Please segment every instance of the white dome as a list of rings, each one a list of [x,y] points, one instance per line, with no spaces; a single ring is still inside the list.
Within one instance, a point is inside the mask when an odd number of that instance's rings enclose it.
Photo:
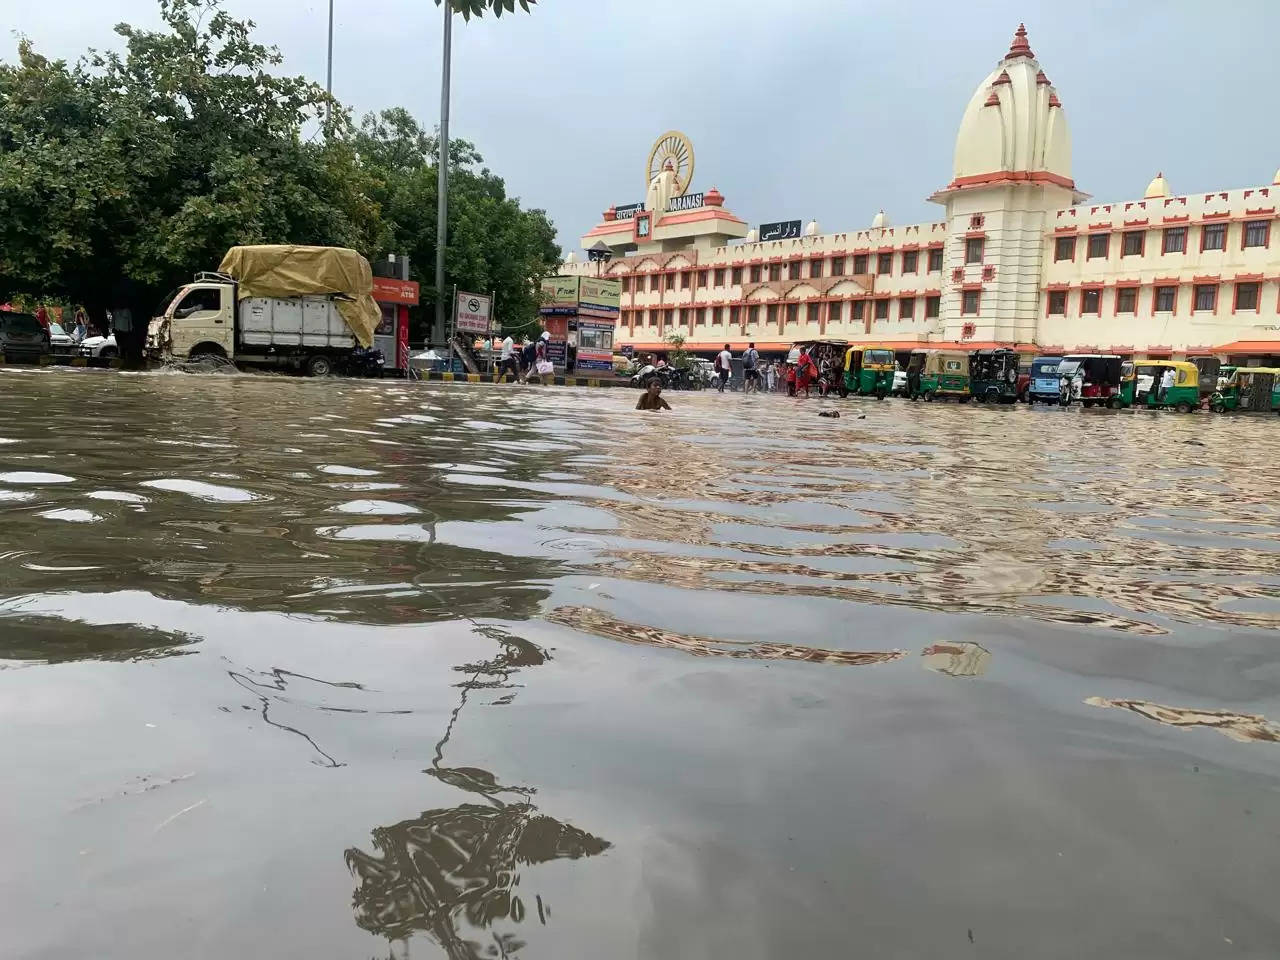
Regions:
[[[986,178],[1003,179],[1002,174],[1041,174],[1018,179],[1046,180],[1071,187],[1071,141],[1065,115],[1052,84],[1043,73],[1027,41],[1025,27],[1020,25],[1007,55],[976,89],[965,111],[956,141],[953,169],[956,186],[982,182]]]
[[[889,220],[884,210],[882,208],[873,218],[871,225],[871,229],[882,229],[889,226]]]
[[[1144,193],[1144,199],[1151,199],[1164,198],[1171,195],[1167,182],[1161,171],[1149,183]]]
[[[577,251],[570,251],[564,262],[567,265],[580,263],[580,260],[576,252]]]
[[[758,231],[754,228],[749,230],[744,239],[744,243],[758,243]]]
[[[1273,180],[1273,185],[1280,185],[1280,169],[1278,169]]]
[[[819,225],[815,218],[809,222],[805,229],[805,235],[811,237],[819,235]]]

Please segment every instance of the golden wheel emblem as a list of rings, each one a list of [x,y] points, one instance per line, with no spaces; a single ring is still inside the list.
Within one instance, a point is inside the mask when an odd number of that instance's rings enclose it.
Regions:
[[[694,152],[690,141],[683,133],[673,130],[665,133],[656,140],[649,156],[646,171],[646,187],[664,168],[669,160],[675,174],[676,186],[675,195],[680,196],[684,195],[691,184],[694,168]]]

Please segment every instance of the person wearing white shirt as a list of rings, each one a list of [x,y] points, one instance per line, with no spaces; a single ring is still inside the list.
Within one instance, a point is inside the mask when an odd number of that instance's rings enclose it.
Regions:
[[[727,342],[722,350],[717,356],[715,364],[719,379],[717,389],[723,393],[731,372],[732,355],[729,348],[729,344]]]
[[[1160,389],[1159,402],[1163,403],[1166,402],[1169,390],[1173,387],[1175,379],[1175,374],[1173,368],[1166,368],[1161,378]]]
[[[508,334],[503,340],[501,344],[499,372],[500,378],[507,373],[511,373],[513,380],[519,380],[519,368],[515,356],[515,348],[513,338]]]

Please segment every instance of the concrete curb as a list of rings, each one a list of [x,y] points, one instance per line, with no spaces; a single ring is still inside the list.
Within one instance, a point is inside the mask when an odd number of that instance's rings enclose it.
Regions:
[[[424,381],[459,383],[510,384],[515,382],[511,375],[505,374],[501,376],[495,375],[426,371],[418,371],[418,377]],[[610,388],[631,386],[628,380],[616,378],[590,378],[557,376],[543,378],[544,385]]]

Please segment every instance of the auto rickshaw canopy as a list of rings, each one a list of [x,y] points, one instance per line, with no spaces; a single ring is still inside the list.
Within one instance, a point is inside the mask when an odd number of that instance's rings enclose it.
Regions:
[[[1144,360],[1135,362],[1135,376],[1137,371],[1143,371],[1173,369],[1175,373],[1175,384],[1178,386],[1199,387],[1199,369],[1195,364],[1187,361],[1161,360]]]

